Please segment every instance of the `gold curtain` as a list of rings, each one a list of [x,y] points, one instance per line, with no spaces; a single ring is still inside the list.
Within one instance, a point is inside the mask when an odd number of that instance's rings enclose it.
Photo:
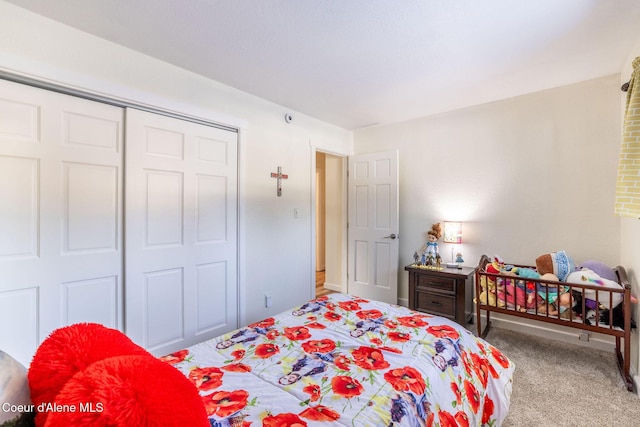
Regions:
[[[627,92],[627,97],[623,129],[623,138],[619,161],[616,190],[615,212],[619,215],[640,218],[640,56],[633,60],[633,70]]]

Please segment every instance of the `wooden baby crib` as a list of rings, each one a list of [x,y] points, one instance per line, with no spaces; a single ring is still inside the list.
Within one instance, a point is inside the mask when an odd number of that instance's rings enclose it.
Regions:
[[[634,383],[630,375],[630,339],[632,326],[631,313],[631,289],[624,267],[618,266],[613,269],[620,288],[604,288],[599,285],[570,283],[550,280],[535,279],[531,291],[535,293],[534,300],[539,300],[538,289],[559,289],[563,286],[572,295],[573,307],[562,314],[553,314],[548,310],[536,306],[530,308],[519,306],[504,292],[500,292],[500,287],[509,281],[523,280],[532,281],[531,279],[521,279],[505,273],[498,274],[487,272],[487,265],[491,264],[491,260],[483,254],[476,269],[476,307],[478,335],[485,338],[491,327],[490,313],[494,312],[597,333],[614,336],[618,368],[628,390],[635,391]],[[603,308],[599,305],[595,305],[595,310],[589,310],[586,297],[587,291],[596,295],[596,301],[608,300],[610,309]],[[486,324],[483,330],[481,313],[486,312]],[[535,269],[535,267],[514,264],[515,267]],[[622,302],[614,307],[614,301],[619,299],[622,294]],[[479,297],[485,291],[484,298]],[[492,291],[490,284],[495,286]]]

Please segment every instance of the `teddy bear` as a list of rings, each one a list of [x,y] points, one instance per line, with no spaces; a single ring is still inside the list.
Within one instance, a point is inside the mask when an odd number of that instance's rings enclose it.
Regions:
[[[485,275],[480,276],[480,282],[482,291],[475,302],[480,301],[481,304],[500,307],[503,308],[506,306],[505,299],[498,297],[498,293],[502,291],[503,284],[498,285],[495,279],[502,279]],[[493,274],[501,274],[501,265],[504,265],[497,256],[492,263],[486,265],[485,272]]]
[[[497,306],[496,287],[495,281],[484,275],[480,277],[481,288],[482,290],[476,301],[474,302],[478,303],[478,300],[482,305]]]

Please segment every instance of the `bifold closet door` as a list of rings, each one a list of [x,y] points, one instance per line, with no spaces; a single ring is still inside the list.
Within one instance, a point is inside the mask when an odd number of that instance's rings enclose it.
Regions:
[[[38,345],[55,328],[78,322],[96,322],[122,330],[122,163],[123,109],[0,79],[0,325],[0,348],[27,366]]]
[[[237,328],[237,132],[231,131],[132,109],[126,109],[126,148],[125,231],[126,253],[125,277],[126,289],[126,334],[155,354],[166,354]]]

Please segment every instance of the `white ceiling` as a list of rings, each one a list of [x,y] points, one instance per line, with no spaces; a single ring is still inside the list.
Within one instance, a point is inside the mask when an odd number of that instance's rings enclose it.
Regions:
[[[102,38],[162,60],[297,111],[348,129],[401,121],[618,73],[640,38],[640,1],[636,0],[109,0],[7,0],[12,3]]]

